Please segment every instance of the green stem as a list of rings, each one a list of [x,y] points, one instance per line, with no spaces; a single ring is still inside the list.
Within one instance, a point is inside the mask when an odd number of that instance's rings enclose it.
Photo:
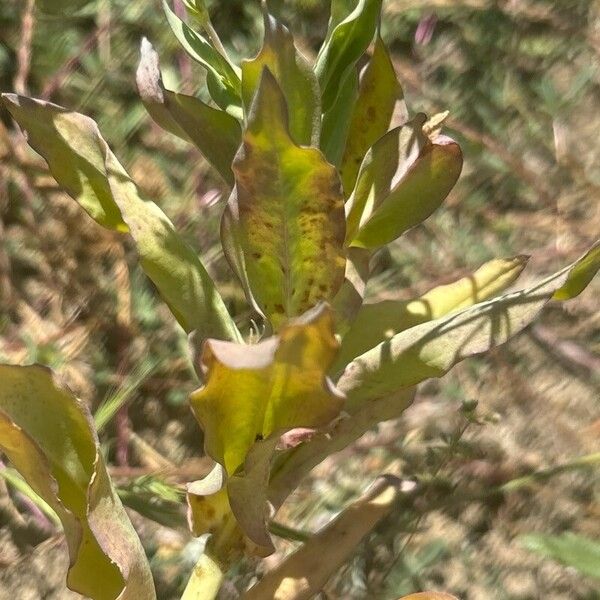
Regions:
[[[304,542],[311,538],[313,534],[303,530],[295,529],[275,521],[271,521],[269,525],[269,529],[271,533],[277,536],[291,541]]]
[[[14,469],[8,467],[0,468],[0,476],[11,486],[32,501],[48,518],[55,527],[61,528],[62,524],[56,513],[49,504],[44,501]]]
[[[565,463],[560,464],[550,468],[537,471],[529,475],[514,479],[497,488],[496,492],[511,492],[534,483],[546,481],[555,475],[572,470],[600,465],[600,452],[578,457]]]

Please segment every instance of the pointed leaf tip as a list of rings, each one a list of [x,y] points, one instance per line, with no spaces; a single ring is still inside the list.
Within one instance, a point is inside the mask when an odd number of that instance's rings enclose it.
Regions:
[[[521,331],[534,320],[545,305],[558,291],[574,285],[574,291],[581,291],[600,267],[600,241],[577,261],[531,286],[463,309],[404,330],[353,360],[346,368],[337,385],[348,397],[348,411],[367,400],[383,397],[398,390],[415,385],[428,378],[441,377],[456,364],[466,358],[489,350],[504,343]]]
[[[286,100],[290,134],[295,143],[302,145],[316,144],[319,136],[320,122],[320,104],[318,82],[308,62],[297,50],[291,32],[268,12],[266,5],[263,3],[264,26],[265,30],[263,46],[257,56],[242,63],[242,96],[247,113],[259,87],[264,67],[268,68],[280,87]]]

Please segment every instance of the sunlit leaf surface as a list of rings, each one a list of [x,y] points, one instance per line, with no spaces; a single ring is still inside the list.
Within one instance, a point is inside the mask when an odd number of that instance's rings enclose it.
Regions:
[[[212,340],[207,340],[201,359],[201,366],[207,383],[190,397],[192,408],[204,431],[206,453],[224,467],[229,480],[227,489],[231,507],[245,533],[259,546],[269,548],[271,544],[266,527],[267,515],[266,498],[271,456],[282,433],[300,427],[312,428],[327,425],[337,416],[344,400],[325,376],[339,346],[334,338],[331,312],[327,307],[321,306],[282,327],[279,335],[254,345],[247,346]],[[191,490],[197,495],[211,497],[207,484],[208,478],[199,483],[201,489]],[[196,523],[202,521],[201,514],[197,513]],[[211,481],[220,475],[215,471]],[[220,488],[226,484],[223,476]]]
[[[462,278],[455,282],[434,288],[419,298],[405,301],[397,300],[387,300],[370,304],[364,304],[360,309],[349,331],[344,337],[336,365],[342,367],[357,356],[398,333],[419,324],[492,298],[514,283],[527,264],[528,256],[518,256],[510,259],[497,259],[487,262],[471,275]]]
[[[241,337],[212,281],[195,252],[176,232],[171,222],[156,204],[141,197],[135,184],[112,152],[92,119],[54,104],[6,93],[3,97],[9,111],[25,132],[29,143],[46,161],[54,178],[98,223],[110,229],[129,232],[135,242],[142,268],[153,282],[185,331],[198,330],[202,336],[241,340]]]
[[[354,187],[361,163],[370,147],[382,136],[387,132],[397,103],[403,98],[402,89],[397,79],[393,65],[383,40],[378,36],[375,44],[373,53],[366,68],[361,75],[360,81],[359,94],[353,109],[348,135],[340,169],[345,192],[348,196]]]
[[[377,523],[391,511],[398,493],[398,481],[394,478],[380,477],[366,493],[346,508],[330,523],[304,543],[301,548],[283,560],[277,567],[267,574],[252,588],[244,596],[246,600],[308,600],[314,597],[338,568],[344,564],[355,551],[362,538],[370,532]]]
[[[389,132],[372,147],[361,166],[355,189],[348,203],[347,213],[348,217],[347,243],[352,246],[367,248],[375,248],[390,242],[431,215],[441,204],[455,185],[462,168],[462,153],[457,143],[441,135],[431,141],[422,130],[425,119],[425,115],[419,115],[410,122]]]
[[[255,441],[265,439],[275,432],[281,432],[297,427],[314,427],[326,424],[336,416],[341,407],[342,399],[326,377],[327,370],[334,358],[338,345],[333,335],[332,313],[323,305],[301,317],[286,324],[277,335],[251,346],[207,339],[201,358],[201,365],[206,384],[191,396],[192,407],[205,433],[205,446],[207,454],[224,466],[228,475],[233,474],[243,463],[247,453]]]
[[[177,16],[168,4],[167,0],[163,0],[163,6],[167,21],[173,33],[179,42],[189,55],[207,70],[207,85],[212,98],[220,108],[227,111],[234,116],[241,117],[241,85],[239,69],[235,68],[228,61],[212,44],[204,35],[195,31]]]
[[[533,321],[543,307],[553,296],[557,290],[573,289],[577,294],[582,286],[574,286],[573,281],[589,281],[600,267],[600,256],[597,243],[579,260],[537,283],[519,291],[507,294],[408,329],[381,343],[352,361],[346,368],[338,383],[338,387],[348,395],[349,407],[357,405],[364,401],[383,397],[397,390],[414,385],[428,378],[441,377],[457,363],[468,357],[488,350],[505,342]],[[576,294],[565,293],[565,299]]]

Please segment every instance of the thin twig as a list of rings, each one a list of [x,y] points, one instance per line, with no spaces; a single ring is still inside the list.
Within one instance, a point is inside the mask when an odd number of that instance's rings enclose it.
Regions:
[[[583,371],[594,380],[600,380],[600,358],[573,341],[561,339],[553,332],[549,329],[541,325],[535,325],[529,329],[529,333],[536,343],[540,345],[560,362],[567,366],[579,371]]]
[[[29,76],[31,64],[32,46],[33,34],[35,21],[34,16],[35,0],[27,0],[24,7],[21,22],[21,33],[19,46],[17,52],[17,71],[13,83],[15,91],[19,94],[28,94],[28,89],[27,81]]]

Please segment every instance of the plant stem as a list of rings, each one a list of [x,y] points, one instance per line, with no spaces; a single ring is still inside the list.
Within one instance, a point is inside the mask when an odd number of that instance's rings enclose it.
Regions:
[[[305,542],[311,538],[313,534],[303,530],[295,529],[275,521],[271,521],[269,525],[269,529],[271,533],[281,538],[292,541]]]

